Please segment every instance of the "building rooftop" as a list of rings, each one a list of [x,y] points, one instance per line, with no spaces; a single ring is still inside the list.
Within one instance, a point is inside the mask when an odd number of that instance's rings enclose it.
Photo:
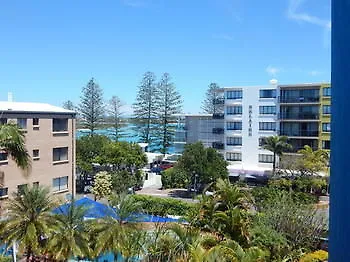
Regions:
[[[75,114],[76,112],[59,107],[44,103],[38,103],[20,102],[16,102],[0,101],[0,112],[5,112],[7,113],[12,112],[16,113],[20,112],[33,113],[56,113],[71,114]]]

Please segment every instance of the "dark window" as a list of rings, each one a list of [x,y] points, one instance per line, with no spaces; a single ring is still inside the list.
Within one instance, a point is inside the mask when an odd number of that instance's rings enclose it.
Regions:
[[[33,126],[39,126],[39,118],[33,118]]]
[[[17,186],[17,191],[19,195],[23,195],[25,190],[29,187],[28,186],[27,184],[22,184]]]
[[[53,151],[53,161],[61,161],[68,160],[68,147],[63,147],[61,148],[54,148]]]
[[[226,113],[229,115],[241,115],[242,113],[242,106],[227,106]]]
[[[53,180],[53,190],[54,192],[68,189],[68,176],[65,176],[63,177],[54,178]]]
[[[260,137],[259,140],[259,146],[264,146],[266,143],[266,138],[264,137]]]
[[[259,113],[262,114],[276,114],[276,106],[259,106]]]
[[[322,131],[325,132],[331,132],[331,124],[329,123],[323,123],[322,126]]]
[[[39,154],[39,149],[34,149],[33,152],[33,159],[36,159],[40,157]]]
[[[0,161],[7,161],[8,159],[8,153],[3,151],[1,152],[0,153]]]
[[[234,146],[241,146],[242,144],[242,137],[227,137],[226,140],[227,145]]]
[[[8,188],[7,187],[3,187],[1,188],[0,189],[0,197],[4,197],[8,196]]]
[[[263,90],[260,90],[260,98],[276,98],[276,90],[274,89],[267,89]]]
[[[17,120],[17,124],[20,129],[27,129],[27,119],[25,118],[18,118]]]
[[[331,106],[329,105],[323,105],[322,110],[323,110],[323,114],[331,114]]]
[[[66,119],[54,118],[53,121],[53,132],[63,132],[68,130],[68,119]]]
[[[226,94],[226,98],[229,99],[242,99],[242,90],[234,90],[232,91],[227,91]]]
[[[276,129],[276,123],[274,122],[259,122],[259,130],[275,131]]]
[[[323,96],[324,96],[328,97],[331,96],[331,87],[326,87],[328,88],[323,88]]]
[[[242,130],[242,122],[227,122],[227,130]]]
[[[226,155],[226,160],[231,161],[241,161],[242,159],[242,154],[240,153],[231,153],[227,152]]]
[[[33,187],[37,188],[38,186],[39,188],[39,182],[33,182]]]
[[[0,118],[0,125],[7,124],[7,118]]]
[[[273,163],[273,155],[261,154],[259,154],[259,162],[262,163]]]
[[[322,149],[325,149],[330,150],[330,141],[328,140],[323,140],[322,143]]]

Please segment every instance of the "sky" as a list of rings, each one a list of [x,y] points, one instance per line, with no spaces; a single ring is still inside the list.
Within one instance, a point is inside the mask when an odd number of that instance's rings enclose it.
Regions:
[[[221,86],[268,85],[270,79],[275,78],[282,84],[330,81],[330,47],[331,41],[330,0],[122,0],[33,0],[29,1],[17,0],[5,0],[0,2],[0,100],[7,100],[7,93],[12,91],[14,101],[43,102],[59,106],[68,99],[78,105],[82,88],[93,76],[104,91],[104,99],[108,100],[111,96],[116,95],[126,103],[124,110],[129,112],[136,96],[137,89],[143,74],[147,71],[153,71],[159,79],[164,72],[169,73],[184,101],[183,106],[183,113],[198,113],[208,85],[214,81]]]

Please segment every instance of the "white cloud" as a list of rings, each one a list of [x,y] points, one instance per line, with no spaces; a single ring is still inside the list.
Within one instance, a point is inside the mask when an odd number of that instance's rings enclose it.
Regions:
[[[233,37],[231,35],[227,34],[215,34],[211,36],[213,37],[212,38],[220,40],[232,41],[233,39]]]
[[[322,74],[322,72],[315,70],[313,70],[309,72],[309,75],[313,76],[317,76]]]
[[[281,72],[281,69],[276,67],[274,67],[270,65],[269,66],[268,65],[266,69],[265,69],[268,74],[274,77],[280,72]]]
[[[306,0],[289,0],[289,4],[288,8],[287,13],[288,18],[294,20],[301,22],[305,22],[320,26],[326,29],[327,30],[331,30],[331,23],[330,19],[323,19],[316,16],[311,15],[306,12],[303,12],[299,11],[300,7],[305,1]]]

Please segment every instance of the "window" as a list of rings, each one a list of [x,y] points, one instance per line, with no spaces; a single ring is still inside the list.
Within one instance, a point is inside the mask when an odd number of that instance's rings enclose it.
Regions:
[[[273,163],[273,155],[261,154],[259,154],[259,162],[262,163]]]
[[[34,188],[38,188],[39,186],[39,182],[33,182],[33,186]]]
[[[242,90],[234,90],[232,91],[227,91],[226,94],[226,98],[229,99],[242,99]]]
[[[33,118],[33,126],[39,126],[39,118]]]
[[[323,88],[323,96],[327,97],[331,96],[331,87],[325,87],[327,88]]]
[[[328,140],[323,140],[322,143],[322,149],[330,150],[330,141]]]
[[[242,159],[242,154],[240,153],[231,153],[227,152],[226,155],[226,160],[231,161],[241,161]]]
[[[242,137],[227,137],[226,142],[227,145],[232,146],[241,146],[242,144]]]
[[[259,140],[259,146],[261,147],[265,145],[266,143],[266,138],[264,137],[260,137]]]
[[[54,148],[53,151],[53,160],[54,162],[59,161],[63,161],[68,160],[68,147],[63,147],[61,148]]]
[[[331,124],[329,123],[323,123],[322,126],[322,131],[325,132],[331,132]]]
[[[260,90],[260,98],[276,98],[276,90],[274,89],[267,89],[263,90]]]
[[[20,129],[27,129],[27,119],[25,118],[18,118],[17,120],[17,124]]]
[[[242,122],[227,122],[227,130],[242,130]]]
[[[53,132],[64,132],[68,130],[68,119],[66,119],[54,118],[53,121]]]
[[[19,195],[23,195],[25,190],[29,187],[28,186],[27,184],[22,184],[17,186],[17,191]]]
[[[276,114],[276,106],[259,106],[259,113],[262,114]]]
[[[53,191],[55,192],[64,190],[68,189],[68,176],[63,176],[65,177],[61,177],[55,178],[53,180]]]
[[[39,149],[34,149],[33,152],[33,157],[34,161],[35,159],[39,159],[40,157],[39,153]]]
[[[229,115],[241,115],[242,113],[242,106],[228,106],[226,112]]]
[[[0,125],[7,124],[7,118],[0,118]]]
[[[331,106],[329,105],[323,105],[322,110],[323,110],[323,114],[331,114]]]
[[[7,161],[8,159],[8,153],[3,151],[1,151],[0,154],[0,161]]]
[[[8,188],[7,187],[3,187],[1,188],[0,189],[0,198],[3,198],[8,196]]]
[[[259,130],[274,131],[276,130],[276,123],[274,122],[259,122]]]

